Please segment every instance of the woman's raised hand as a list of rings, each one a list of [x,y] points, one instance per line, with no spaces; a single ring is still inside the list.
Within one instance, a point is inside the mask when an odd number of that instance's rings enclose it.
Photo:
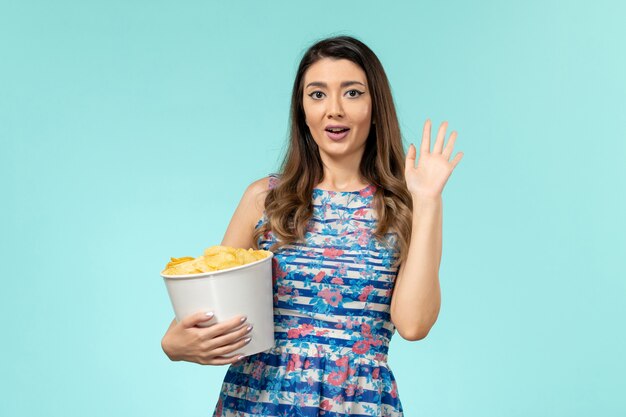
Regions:
[[[448,179],[452,172],[463,156],[463,152],[458,152],[450,162],[450,157],[452,153],[457,134],[454,130],[450,135],[447,145],[443,147],[444,143],[445,133],[448,123],[444,121],[440,126],[434,146],[433,151],[430,151],[431,123],[430,118],[425,122],[424,126],[419,158],[415,168],[416,156],[416,149],[414,144],[411,144],[407,154],[405,168],[405,178],[408,190],[414,198],[421,199],[434,199],[439,198]]]
[[[239,355],[227,355],[240,349],[251,341],[249,334],[253,327],[247,324],[245,316],[237,316],[227,321],[207,327],[197,327],[198,324],[213,319],[203,312],[199,312],[186,317],[178,323],[174,318],[161,342],[163,350],[172,361],[184,361],[193,362],[204,365],[223,365],[235,363],[244,357]]]

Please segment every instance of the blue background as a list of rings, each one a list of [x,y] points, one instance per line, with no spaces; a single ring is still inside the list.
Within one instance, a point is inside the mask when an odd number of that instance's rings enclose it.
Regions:
[[[626,56],[623,2],[507,1],[427,2],[321,1],[315,2],[269,1],[12,1],[0,0],[0,151],[2,291],[1,304],[1,416],[211,415],[226,368],[168,361],[159,343],[174,314],[159,273],[170,256],[199,255],[204,248],[218,243],[247,184],[278,168],[286,140],[291,85],[300,56],[309,45],[326,36],[348,34],[363,40],[380,57],[390,79],[406,145],[419,142],[424,121],[431,117],[435,128],[446,119],[458,134],[456,150],[466,153],[444,189],[443,255],[441,269],[442,311],[428,338],[410,343],[394,335],[389,360],[407,416],[626,416],[624,389],[626,340],[625,221]]]

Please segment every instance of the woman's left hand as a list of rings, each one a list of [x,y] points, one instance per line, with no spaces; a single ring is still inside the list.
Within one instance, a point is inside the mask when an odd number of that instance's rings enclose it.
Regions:
[[[424,125],[423,134],[419,158],[415,168],[416,152],[415,144],[411,144],[407,154],[405,166],[405,179],[409,191],[414,199],[436,199],[440,198],[444,187],[450,175],[463,156],[463,152],[458,152],[452,161],[449,160],[452,153],[457,133],[454,130],[450,135],[447,145],[443,148],[447,122],[443,122],[439,129],[433,151],[430,153],[431,122],[429,118]]]

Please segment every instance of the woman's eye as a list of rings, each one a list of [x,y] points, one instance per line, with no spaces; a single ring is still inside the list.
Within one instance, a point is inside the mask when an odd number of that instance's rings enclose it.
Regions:
[[[363,92],[355,89],[351,90],[350,90],[345,94],[348,94],[350,98],[356,98],[363,94]],[[324,93],[320,91],[315,91],[309,94],[308,95],[313,99],[318,100],[324,97]]]
[[[362,93],[363,95],[363,92],[353,89],[354,90],[350,90],[347,92],[352,98],[359,97]],[[350,94],[352,93],[356,93],[356,95],[354,94]]]

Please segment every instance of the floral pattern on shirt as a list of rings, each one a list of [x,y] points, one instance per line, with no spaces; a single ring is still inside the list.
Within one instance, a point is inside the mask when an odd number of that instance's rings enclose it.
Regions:
[[[213,416],[386,416],[393,417],[404,416],[395,379],[387,361],[389,343],[396,330],[390,319],[390,303],[397,267],[392,266],[398,255],[396,235],[390,232],[382,243],[372,235],[376,225],[375,211],[372,205],[375,186],[370,185],[358,192],[336,192],[314,189],[312,195],[314,210],[302,243],[283,246],[276,251],[273,257],[275,346],[270,350],[246,357],[240,363],[231,365],[226,374]],[[269,230],[258,242],[261,249],[268,249],[277,240]],[[270,175],[270,187],[274,187],[279,178]],[[267,220],[264,215],[257,227]]]

